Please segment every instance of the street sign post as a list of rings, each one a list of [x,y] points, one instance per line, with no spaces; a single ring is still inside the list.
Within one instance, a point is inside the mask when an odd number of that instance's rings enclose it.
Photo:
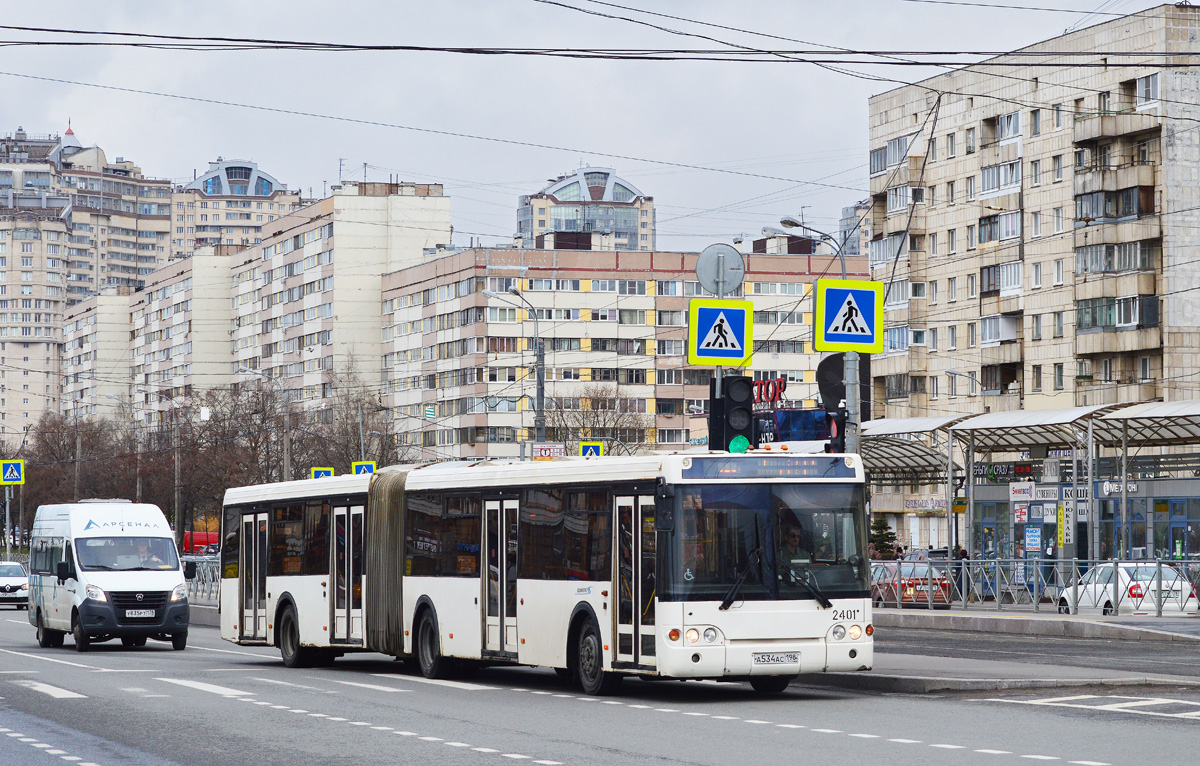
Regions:
[[[883,349],[883,323],[884,283],[871,281],[819,279],[815,286],[814,348],[819,351],[853,351],[879,354]]]
[[[332,477],[335,475],[334,469],[331,467],[312,467],[310,470],[310,478],[315,479],[319,478]]]
[[[376,467],[376,461],[358,461],[352,463],[352,473],[356,475],[369,474],[375,473]]]
[[[718,243],[709,246],[702,250],[697,258],[696,271],[697,279],[706,290],[719,297],[734,291],[743,283],[745,272],[745,263],[741,253],[729,244]]]
[[[580,442],[579,447],[579,452],[580,456],[603,456],[604,452],[604,442]]]
[[[692,365],[749,366],[753,355],[753,303],[749,301],[694,298],[689,303],[688,344],[688,363]]]
[[[6,460],[0,461],[0,485],[21,485],[25,483],[24,462],[23,458],[14,460]]]

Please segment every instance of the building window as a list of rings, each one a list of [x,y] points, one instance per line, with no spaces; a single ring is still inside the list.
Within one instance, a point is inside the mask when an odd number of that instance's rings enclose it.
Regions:
[[[928,235],[929,247],[930,256],[934,256],[938,255],[938,235],[936,232]]]
[[[1041,112],[1039,109],[1035,109],[1030,112],[1030,128],[1031,136],[1036,136],[1041,134]]]
[[[947,373],[947,379],[948,383],[947,387],[948,395],[952,397],[957,396],[957,375],[953,373]]]
[[[1020,112],[1013,112],[999,116],[997,123],[997,132],[998,138],[1002,141],[1012,139],[1019,138],[1021,133],[1020,126]]]
[[[956,229],[951,229],[947,231],[947,247],[948,253],[952,254],[957,252],[957,244]]]
[[[1053,338],[1062,338],[1064,335],[1064,320],[1065,312],[1063,311],[1053,312],[1053,325],[1054,323],[1053,334]]]
[[[1159,100],[1159,95],[1158,74],[1157,73],[1142,77],[1136,79],[1136,106],[1141,107]]]
[[[1062,285],[1064,281],[1065,267],[1065,259],[1056,259],[1054,262],[1054,285],[1057,286]]]
[[[934,399],[938,398],[939,377],[935,376],[929,376],[929,388],[928,392],[930,397]]]
[[[1032,287],[1039,288],[1042,286],[1042,263],[1037,263],[1032,266],[1033,271],[1032,274]]]
[[[1064,390],[1064,363],[1056,363],[1054,366],[1054,390]]]
[[[937,161],[937,141],[936,137],[930,137],[928,144],[928,159],[931,161]]]
[[[968,297],[973,298],[977,297],[977,283],[975,274],[968,274]]]
[[[1031,236],[1036,237],[1041,236],[1041,215],[1040,211],[1031,212]]]
[[[955,302],[958,300],[957,295],[957,277],[949,277],[947,283],[947,293],[949,302]]]
[[[1152,374],[1151,357],[1147,356],[1141,356],[1138,360],[1139,380],[1143,381],[1147,381],[1151,380]]]
[[[932,279],[928,284],[928,300],[930,305],[936,305],[938,301],[938,282]]]
[[[1031,322],[1032,340],[1037,341],[1042,340],[1041,319],[1041,315],[1033,315],[1031,318]]]
[[[1054,155],[1052,159],[1053,181],[1058,182],[1062,181],[1064,177],[1064,164],[1063,155]]]
[[[957,348],[957,325],[950,324],[948,328],[947,348],[952,350]]]
[[[1040,392],[1042,389],[1042,365],[1032,365],[1031,370],[1031,387],[1033,392]]]
[[[946,201],[949,206],[955,204],[955,181],[948,181],[946,184]]]
[[[966,227],[967,233],[967,249],[972,250],[976,249],[976,228],[973,224]]]
[[[938,347],[938,329],[936,328],[929,328],[928,333],[928,347],[929,351],[937,351]]]
[[[972,127],[965,130],[965,150],[967,154],[975,153],[976,149],[976,128]]]
[[[967,323],[968,333],[968,348],[974,348],[977,344],[978,340],[977,333],[977,323],[973,322]],[[999,336],[999,317],[993,317],[996,321],[996,335]]]
[[[946,149],[948,158],[954,158],[956,155],[956,135],[953,133],[946,135]]]
[[[973,201],[976,197],[976,177],[973,175],[967,177],[966,182],[967,182],[966,195],[968,201]]]
[[[1030,182],[1032,186],[1037,186],[1041,184],[1040,167],[1040,160],[1031,160],[1030,165]]]
[[[1063,117],[1064,111],[1062,103],[1053,105],[1054,121],[1055,130],[1063,128]]]
[[[1062,233],[1064,226],[1064,215],[1062,207],[1053,208],[1053,227],[1054,233]]]

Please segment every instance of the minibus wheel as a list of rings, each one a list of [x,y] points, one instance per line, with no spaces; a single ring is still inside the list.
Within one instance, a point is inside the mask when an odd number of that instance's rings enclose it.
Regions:
[[[37,638],[39,646],[43,648],[52,648],[62,646],[64,637],[61,632],[48,629],[44,626],[41,611],[39,610],[36,618]]]
[[[90,647],[90,640],[83,628],[81,620],[77,614],[73,622],[73,627],[72,631],[75,644],[75,648],[77,652],[87,652]]]
[[[583,691],[590,695],[606,695],[615,691],[620,685],[621,677],[615,673],[603,671],[603,651],[599,628],[593,620],[588,619],[580,629],[576,665],[576,675]]]

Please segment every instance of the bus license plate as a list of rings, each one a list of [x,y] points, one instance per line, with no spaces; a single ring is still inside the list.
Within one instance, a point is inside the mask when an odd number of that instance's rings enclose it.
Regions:
[[[151,618],[155,616],[155,610],[151,609],[142,609],[138,610],[126,610],[124,615],[128,618]]]
[[[753,653],[753,663],[757,665],[762,664],[799,664],[799,653],[791,652],[793,653]]]

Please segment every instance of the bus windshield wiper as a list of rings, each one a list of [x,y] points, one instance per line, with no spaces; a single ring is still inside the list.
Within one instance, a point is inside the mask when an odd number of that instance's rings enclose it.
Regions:
[[[749,554],[746,567],[730,587],[724,597],[718,609],[724,611],[730,607],[753,568],[758,566],[763,550],[763,546],[759,539],[758,521],[756,516],[755,521],[755,540],[756,546]]]
[[[823,592],[811,570],[805,567],[799,572],[790,566],[788,567],[792,574],[793,583],[801,586],[814,596],[823,608],[831,608],[833,604]]]

